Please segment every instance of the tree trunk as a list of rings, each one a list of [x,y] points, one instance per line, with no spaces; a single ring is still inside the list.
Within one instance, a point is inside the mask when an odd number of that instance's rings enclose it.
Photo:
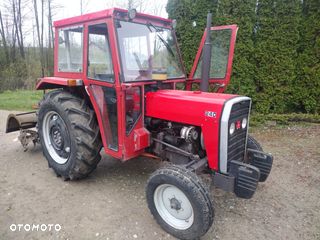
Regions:
[[[39,20],[38,13],[37,4],[37,0],[33,0],[34,9],[36,24],[37,35],[39,48],[40,48],[40,58],[41,66],[41,70],[42,78],[44,75],[44,70],[43,53],[43,47],[41,39],[40,30]],[[43,0],[42,0],[42,4],[43,2]],[[42,8],[43,10],[43,5]]]
[[[15,33],[14,33],[17,40],[18,46],[20,50],[21,43],[20,39],[20,35],[18,33],[18,27],[17,12],[15,1],[16,0],[12,0],[12,8],[13,18],[13,22],[15,30]]]
[[[16,59],[16,33],[15,25],[12,25],[11,34],[12,41],[11,48],[11,59],[13,63]]]
[[[23,59],[25,58],[25,54],[23,38],[22,27],[22,22],[21,5],[21,0],[18,0],[18,29],[20,36],[20,43],[19,47],[20,49],[20,53]]]
[[[3,21],[1,11],[0,9],[0,28],[1,26],[0,32],[2,40],[2,43],[4,48],[6,60],[6,61],[8,64],[10,60],[8,48],[7,44],[6,37],[4,29]]]
[[[42,52],[41,53],[43,65],[42,75],[44,78],[44,71],[46,66],[44,58],[44,0],[41,0],[41,48]]]
[[[48,0],[48,30],[49,46],[50,49],[51,45],[52,42],[52,48],[54,48],[54,39],[52,25],[52,17],[51,4],[51,0]]]

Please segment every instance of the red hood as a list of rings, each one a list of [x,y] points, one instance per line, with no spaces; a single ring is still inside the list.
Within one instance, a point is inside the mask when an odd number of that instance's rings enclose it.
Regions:
[[[197,91],[168,90],[160,90],[156,92],[150,92],[146,94],[146,116],[163,119],[165,120],[195,125],[202,126],[204,122],[217,122],[220,118],[221,111],[226,100],[238,96],[234,95],[217,93],[209,93]]]
[[[157,118],[180,123],[201,127],[203,135],[203,139],[206,149],[209,167],[217,171],[219,170],[218,161],[219,163],[219,158],[217,149],[219,145],[220,127],[221,116],[225,103],[229,100],[240,96],[227,94],[186,91],[172,90],[161,90],[156,92],[150,92],[146,94],[146,116]]]

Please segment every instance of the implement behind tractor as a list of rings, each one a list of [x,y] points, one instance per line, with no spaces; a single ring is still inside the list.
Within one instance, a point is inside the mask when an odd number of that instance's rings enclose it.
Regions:
[[[14,114],[9,114],[7,121],[6,128],[6,133],[17,131],[20,131],[19,139],[21,143],[26,151],[28,146],[32,141],[34,145],[39,142],[39,137],[37,131],[29,129],[36,127],[37,123],[37,119],[36,112],[26,112],[28,113]]]
[[[152,214],[163,229],[177,238],[186,239],[195,239],[205,234],[213,223],[214,211],[209,191],[198,175],[209,174],[215,186],[234,193],[240,198],[251,198],[256,190],[258,183],[266,180],[271,170],[273,158],[270,154],[264,153],[259,143],[248,134],[251,101],[249,97],[226,94],[224,92],[230,80],[237,29],[236,25],[211,27],[211,14],[208,15],[207,26],[200,44],[191,73],[187,76],[182,63],[171,20],[140,13],[132,9],[128,11],[115,8],[62,20],[55,22],[54,77],[44,77],[38,81],[36,89],[40,90],[49,89],[40,103],[38,112],[9,115],[6,132],[20,131],[20,140],[25,148],[30,143],[40,143],[49,165],[57,175],[70,180],[85,178],[95,169],[101,158],[100,151],[102,147],[106,153],[122,161],[126,161],[141,155],[159,158],[170,163],[154,172],[148,180],[146,191],[148,205]]]

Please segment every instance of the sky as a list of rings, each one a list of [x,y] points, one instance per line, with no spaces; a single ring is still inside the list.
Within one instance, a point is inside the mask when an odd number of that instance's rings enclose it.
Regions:
[[[57,10],[53,19],[56,20],[79,15],[81,14],[81,6],[80,2],[82,1],[83,13],[86,13],[98,11],[105,9],[114,7],[127,8],[128,0],[53,0],[55,5],[60,7],[58,12]],[[159,0],[155,1],[145,0],[133,0],[138,11],[142,10],[142,12],[160,16],[166,18],[168,17],[165,7],[167,3],[167,0]]]
[[[128,0],[51,0],[52,12],[52,20],[54,21],[76,16],[81,15],[81,1],[82,3],[82,12],[83,14],[102,10],[114,7],[124,8],[127,9],[128,4]],[[22,29],[24,38],[25,46],[30,45],[37,45],[35,38],[35,25],[33,5],[33,0],[22,0],[23,23],[23,27]],[[165,9],[168,0],[132,0],[133,4],[137,11],[167,18],[168,15]],[[10,4],[10,0],[0,0],[0,7],[5,23],[7,18],[9,22],[12,22],[12,14],[7,9]],[[47,0],[44,0],[45,4],[44,29],[44,40],[46,45],[48,37],[47,36],[47,15]],[[39,17],[41,16],[40,11],[41,7],[40,4],[41,0],[37,0],[38,9]]]

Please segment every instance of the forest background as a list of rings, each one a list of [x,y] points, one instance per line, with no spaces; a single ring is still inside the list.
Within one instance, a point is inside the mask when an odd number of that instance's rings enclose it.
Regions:
[[[250,96],[253,100],[253,109],[256,114],[279,114],[306,113],[318,116],[320,109],[320,0],[178,0],[158,1],[158,4],[151,1],[131,0],[128,1],[106,1],[106,9],[110,4],[125,8],[134,7],[139,11],[159,15],[166,10],[169,18],[177,20],[176,33],[187,72],[190,72],[206,22],[206,16],[209,11],[213,13],[213,25],[237,24],[239,28],[236,45],[231,83],[227,92]],[[50,77],[53,73],[53,35],[52,20],[57,12],[64,7],[59,5],[53,0],[5,0],[0,7],[0,91],[23,89],[33,89],[37,78],[45,75]],[[79,0],[80,14],[85,12],[89,1]]]

